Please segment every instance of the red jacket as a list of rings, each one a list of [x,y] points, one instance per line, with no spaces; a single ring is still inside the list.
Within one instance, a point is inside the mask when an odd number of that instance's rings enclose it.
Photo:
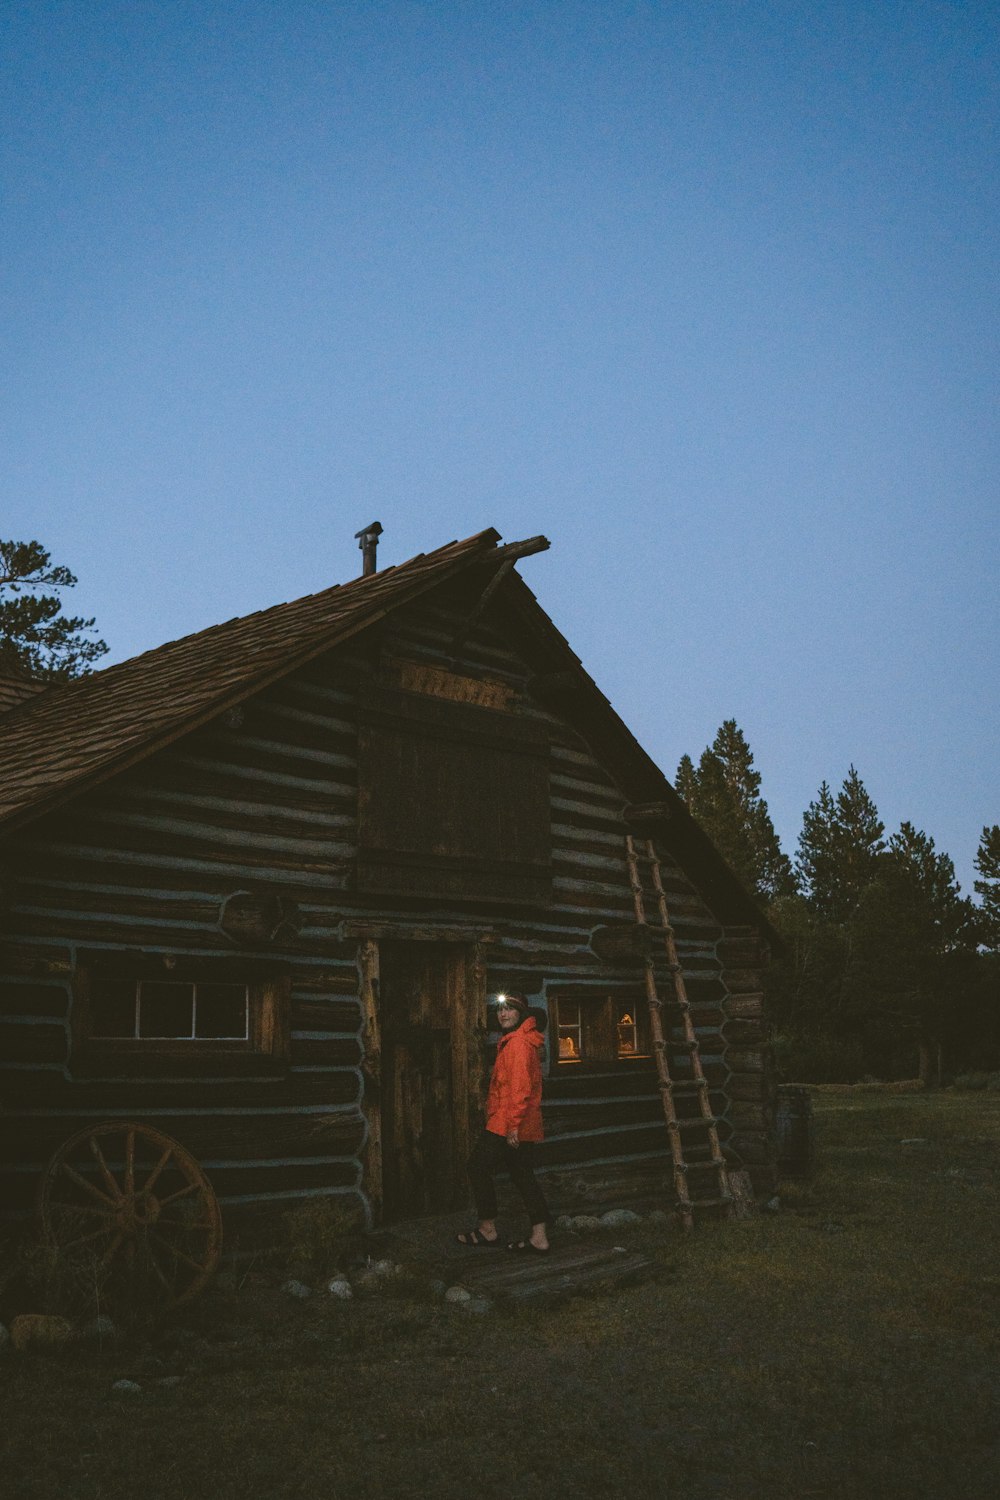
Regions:
[[[541,1108],[542,1084],[540,1057],[543,1040],[534,1020],[528,1016],[516,1029],[501,1036],[491,1077],[486,1106],[486,1128],[488,1132],[505,1137],[516,1128],[520,1140],[528,1142],[543,1140]]]

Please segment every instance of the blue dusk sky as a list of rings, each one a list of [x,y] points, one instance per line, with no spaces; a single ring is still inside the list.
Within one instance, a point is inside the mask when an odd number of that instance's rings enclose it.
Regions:
[[[377,516],[383,523],[382,566],[493,525],[510,541],[544,531],[553,547],[520,570],[630,727],[669,775],[733,716],[747,734],[784,847],[793,854],[806,803],[856,764],[890,831],[909,818],[952,856],[966,891],[982,825],[1000,821],[998,679],[998,8],[971,0],[664,0],[660,3],[253,0],[9,0],[2,4],[0,536],[39,539],[79,576],[72,611],[96,616],[113,662],[180,635],[348,579],[361,571],[354,531]]]

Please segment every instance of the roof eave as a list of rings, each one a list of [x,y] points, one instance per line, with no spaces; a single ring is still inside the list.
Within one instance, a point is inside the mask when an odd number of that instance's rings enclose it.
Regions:
[[[483,544],[481,550],[472,550],[450,563],[444,562],[430,578],[418,578],[389,601],[350,620],[338,622],[304,648],[283,657],[280,662],[241,683],[239,687],[212,700],[211,704],[177,720],[164,733],[146,738],[104,762],[99,767],[61,785],[58,790],[9,814],[0,825],[0,838],[34,822],[110,780],[245,701],[332,648],[370,628],[380,620],[491,555],[502,534],[489,527],[469,541]],[[408,561],[417,562],[424,554]]]

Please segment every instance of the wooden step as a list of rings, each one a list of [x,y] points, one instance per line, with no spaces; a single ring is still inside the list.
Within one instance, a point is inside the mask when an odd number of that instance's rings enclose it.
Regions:
[[[554,1301],[583,1292],[652,1278],[663,1270],[662,1264],[641,1252],[616,1250],[607,1244],[572,1244],[561,1247],[557,1242],[548,1255],[500,1251],[497,1255],[483,1251],[481,1260],[469,1264],[463,1271],[460,1284],[472,1291],[497,1300],[524,1301]]]

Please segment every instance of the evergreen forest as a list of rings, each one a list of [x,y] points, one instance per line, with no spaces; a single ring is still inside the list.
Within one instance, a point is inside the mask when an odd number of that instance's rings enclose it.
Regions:
[[[762,906],[785,945],[768,970],[768,1007],[781,1075],[788,1081],[838,1082],[919,1077],[927,1084],[941,1084],[957,1077],[985,1085],[1000,1067],[1000,825],[984,826],[975,862],[978,903],[962,893],[949,855],[937,849],[933,838],[906,820],[890,835],[853,764],[836,792],[825,781],[805,811],[794,860],[783,851],[761,792],[761,777],[742,729],[730,718],[696,762],[686,754],[677,768],[675,785],[691,811]]]

